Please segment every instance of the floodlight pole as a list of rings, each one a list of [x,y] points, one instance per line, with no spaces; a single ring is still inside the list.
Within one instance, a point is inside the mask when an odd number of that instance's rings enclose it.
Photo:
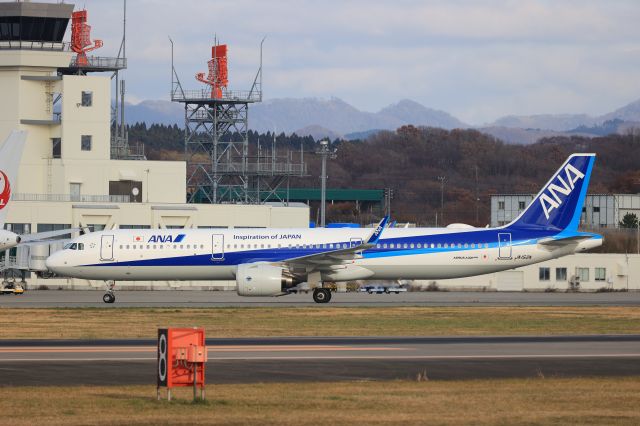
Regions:
[[[436,180],[440,181],[441,187],[441,210],[440,219],[443,226],[444,226],[444,195],[443,197],[444,191],[444,185],[446,178],[445,176],[438,176]]]
[[[326,192],[327,170],[327,157],[332,159],[336,158],[336,150],[329,147],[329,141],[325,139],[325,140],[320,141],[320,148],[316,152],[316,154],[320,155],[322,159],[322,166],[320,180],[321,178],[321,194],[320,217],[320,226],[324,228],[326,224]]]

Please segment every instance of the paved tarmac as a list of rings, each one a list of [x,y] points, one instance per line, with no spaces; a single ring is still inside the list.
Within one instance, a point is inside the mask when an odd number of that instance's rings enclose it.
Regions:
[[[414,379],[419,374],[426,374],[428,378],[437,380],[515,377],[640,376],[640,335],[595,335],[589,336],[456,337],[421,338],[417,337],[375,337],[351,338],[329,337],[312,338],[208,339],[207,383],[243,383],[309,381]],[[153,384],[156,379],[156,343],[149,340],[66,341],[46,340],[0,340],[0,386],[23,385],[80,385]]]
[[[105,308],[128,307],[230,307],[259,306],[263,307],[284,306],[322,306],[313,302],[311,294],[293,294],[280,297],[240,297],[233,291],[204,291],[182,290],[152,291],[117,291],[115,304],[106,304],[102,302],[103,291],[84,291],[30,290],[21,295],[8,295],[0,296],[0,307],[94,307]],[[352,292],[350,293],[334,293],[331,302],[325,306],[640,306],[640,292],[582,293],[480,292],[417,292],[398,294],[372,294]]]

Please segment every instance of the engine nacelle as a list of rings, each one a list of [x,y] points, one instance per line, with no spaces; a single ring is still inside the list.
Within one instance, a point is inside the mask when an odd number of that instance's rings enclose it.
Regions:
[[[237,293],[241,296],[275,296],[283,293],[286,289],[297,285],[300,281],[292,277],[285,275],[284,269],[280,267],[267,264],[256,263],[252,264],[242,264],[237,267],[236,275]]]

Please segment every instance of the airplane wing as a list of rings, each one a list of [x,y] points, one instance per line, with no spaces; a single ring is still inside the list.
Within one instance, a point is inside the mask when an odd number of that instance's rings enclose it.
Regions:
[[[67,229],[63,229],[54,231],[43,232],[39,233],[27,234],[20,235],[21,244],[36,242],[44,242],[42,241],[65,235],[70,235],[75,232],[81,231],[81,228],[71,228]]]
[[[361,251],[374,247],[378,242],[389,219],[389,216],[385,216],[379,223],[369,236],[365,242],[352,247],[334,250],[288,259],[278,262],[279,264],[299,265],[303,264],[312,265],[332,265],[347,262],[361,257]]]
[[[580,235],[575,236],[556,238],[546,238],[539,241],[538,244],[546,248],[551,249],[561,248],[562,247],[573,244],[577,244],[582,241],[589,240],[592,236]]]

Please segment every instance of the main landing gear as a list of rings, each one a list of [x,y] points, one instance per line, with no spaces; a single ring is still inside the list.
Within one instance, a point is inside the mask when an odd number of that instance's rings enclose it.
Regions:
[[[103,302],[106,303],[114,303],[115,301],[115,292],[114,294],[115,281],[107,281],[106,284],[106,292],[103,296]]]
[[[313,292],[313,300],[317,303],[328,303],[331,299],[331,293],[330,289],[326,288],[315,288]]]

